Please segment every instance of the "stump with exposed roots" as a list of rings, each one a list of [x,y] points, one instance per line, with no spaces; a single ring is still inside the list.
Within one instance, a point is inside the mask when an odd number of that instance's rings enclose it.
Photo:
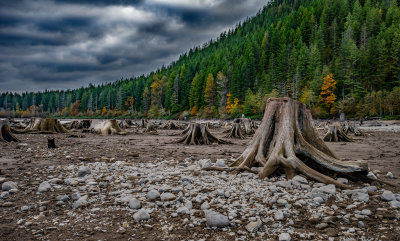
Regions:
[[[65,128],[70,130],[73,129],[88,129],[90,126],[92,121],[90,120],[73,120],[75,121],[71,121],[71,122],[64,125]]]
[[[190,123],[188,127],[182,132],[183,137],[176,141],[176,143],[182,143],[186,145],[209,145],[214,143],[223,144],[229,144],[230,142],[220,139],[216,137],[212,134],[207,126],[207,125],[199,123]]]
[[[240,124],[238,123],[233,123],[231,129],[227,132],[228,134],[224,137],[227,138],[237,138],[244,139],[246,135],[244,130],[242,129]]]
[[[244,131],[245,134],[248,135],[253,135],[255,132],[256,126],[255,128],[255,123],[249,118],[237,118],[233,120],[233,123],[239,123]]]
[[[15,137],[11,131],[8,121],[4,120],[5,121],[0,121],[0,141],[3,142],[18,142],[19,140]]]
[[[333,126],[329,126],[329,130],[328,131],[323,138],[324,141],[329,142],[352,142],[353,140],[349,137],[346,134],[339,125],[331,125]]]
[[[23,130],[11,129],[12,132],[17,134],[28,133],[35,133],[48,134],[63,133],[67,133],[68,131],[60,122],[58,119],[42,118],[31,118],[31,120],[28,126]]]
[[[94,133],[104,135],[125,135],[126,133],[121,129],[116,120],[92,120],[91,126],[90,126],[89,130]]]
[[[146,127],[143,131],[143,133],[153,134],[157,134],[157,127],[154,123],[150,122],[148,122],[146,123]]]
[[[183,129],[182,126],[178,125],[177,123],[170,121],[169,121],[166,123],[162,126],[161,125],[161,129],[174,130]]]
[[[345,134],[347,135],[349,132],[354,134],[356,136],[365,136],[365,134],[357,127],[356,126],[354,122],[347,122],[342,125],[342,129]]]
[[[267,102],[263,119],[251,142],[242,154],[231,166],[238,169],[249,168],[256,166],[262,167],[258,174],[260,178],[265,178],[280,170],[285,172],[287,178],[291,179],[298,173],[320,182],[333,184],[339,187],[349,188],[350,187],[337,181],[329,176],[339,174],[355,176],[362,178],[366,176],[368,169],[367,163],[359,161],[342,161],[338,159],[326,145],[312,126],[311,122],[312,118],[310,113],[304,104],[286,97],[284,98],[270,98]]]

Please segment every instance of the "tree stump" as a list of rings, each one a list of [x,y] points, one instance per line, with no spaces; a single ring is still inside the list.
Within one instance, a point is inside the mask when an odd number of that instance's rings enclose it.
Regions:
[[[155,124],[151,122],[147,122],[145,130],[143,130],[144,133],[153,134],[157,134],[156,124],[155,126]]]
[[[249,118],[238,118],[233,120],[233,123],[239,123],[242,127],[246,135],[253,135],[255,132],[255,125],[253,121]]]
[[[15,137],[11,131],[9,124],[7,120],[3,120],[5,121],[0,121],[0,141],[5,142],[18,142],[19,140]]]
[[[209,129],[205,124],[197,123],[190,123],[188,127],[182,132],[183,137],[175,142],[178,143],[183,143],[186,145],[209,145],[214,143],[223,144],[230,144],[230,142],[223,140],[220,139],[211,134],[210,130]]]
[[[161,128],[163,129],[174,130],[183,129],[182,126],[179,125],[174,122],[170,121],[168,121],[168,122],[164,124]]]
[[[91,125],[89,129],[91,132],[103,135],[112,135],[116,134],[117,135],[125,135],[126,133],[121,129],[116,120],[92,120],[92,121]]]
[[[356,136],[365,136],[365,134],[357,127],[356,126],[354,122],[347,122],[343,124],[342,127],[343,132],[347,135],[350,132],[354,134]]]
[[[333,125],[331,126],[330,126],[328,131],[323,138],[324,141],[331,142],[352,142],[353,140],[346,135],[345,132],[343,132],[341,127],[338,125]]]
[[[310,113],[304,104],[286,97],[284,98],[270,98],[267,102],[263,119],[251,142],[242,154],[231,166],[239,168],[250,168],[256,166],[262,167],[259,173],[259,178],[264,178],[270,176],[278,170],[284,171],[287,177],[291,179],[298,173],[320,182],[333,184],[339,187],[349,188],[349,186],[343,184],[328,176],[331,174],[358,175],[361,177],[365,177],[368,171],[367,163],[359,161],[342,161],[338,159],[326,145],[312,126],[311,122],[312,118]]]
[[[56,146],[55,142],[55,138],[50,138],[46,139],[48,140],[48,148],[58,148],[58,146]]]
[[[12,128],[11,131],[16,134],[31,133],[51,134],[60,133],[67,133],[68,131],[57,119],[43,118],[31,118],[31,120],[28,126],[23,130],[19,130]]]
[[[224,137],[227,138],[236,138],[245,139],[245,135],[246,135],[244,131],[239,123],[233,123],[231,128],[232,129],[228,130],[228,134]]]
[[[88,129],[90,127],[92,120],[73,120],[75,121],[71,121],[71,122],[64,125],[65,128],[70,130],[71,129]]]
[[[142,119],[141,122],[141,128],[146,128],[148,123],[148,120],[144,119]]]

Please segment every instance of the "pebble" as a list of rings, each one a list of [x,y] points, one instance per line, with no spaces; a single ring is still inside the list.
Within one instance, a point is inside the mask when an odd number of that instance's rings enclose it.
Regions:
[[[142,221],[146,221],[150,219],[150,215],[146,210],[142,209],[141,209],[133,215],[134,220],[138,222]]]
[[[163,193],[159,196],[161,197],[161,201],[170,201],[175,199],[177,197],[173,194],[168,192],[164,193]]]
[[[210,208],[210,206],[208,202],[209,201],[205,201],[201,206],[201,208],[200,206],[201,210],[206,210]]]
[[[393,179],[394,177],[394,176],[391,172],[387,172],[386,177],[389,177],[387,178]]]
[[[0,198],[4,200],[8,198],[9,196],[9,192],[8,191],[4,191],[3,193],[2,191]]]
[[[275,220],[280,221],[284,219],[284,215],[282,211],[280,210],[279,210],[275,212],[274,216]]]
[[[146,197],[147,199],[152,200],[158,199],[160,197],[160,193],[156,190],[151,190],[147,193]]]
[[[75,209],[86,206],[87,204],[87,202],[88,196],[86,195],[81,197],[76,201],[74,202],[73,207]]]
[[[290,233],[281,233],[279,236],[279,241],[290,241],[291,239],[290,235],[288,234]]]
[[[371,215],[371,210],[367,209],[363,209],[361,212],[362,215],[366,215],[367,216]]]
[[[257,232],[260,227],[261,227],[262,223],[259,219],[258,221],[254,221],[247,224],[245,228],[246,228],[247,231],[251,233],[256,232]]]
[[[389,202],[395,200],[395,197],[391,191],[385,190],[382,194],[382,199],[385,201]]]
[[[17,189],[18,187],[16,183],[12,181],[6,181],[8,182],[4,182],[2,185],[2,190],[4,191],[8,191],[12,189]]]
[[[141,204],[140,201],[135,198],[133,198],[129,200],[129,208],[131,209],[136,209],[134,210],[139,209],[141,208]]]
[[[70,199],[68,195],[60,195],[55,198],[59,201],[66,202],[64,201],[69,201]]]
[[[38,188],[38,192],[42,193],[45,192],[49,191],[51,188],[51,186],[49,182],[45,181],[41,183]]]
[[[217,159],[216,164],[215,165],[219,167],[225,167],[226,166],[225,161],[224,159]]]
[[[205,211],[205,216],[207,225],[210,227],[224,228],[229,226],[230,224],[229,220],[226,216],[214,211],[207,211],[209,210]]]
[[[91,174],[91,169],[87,166],[82,166],[80,167],[79,167],[77,175],[79,177],[83,177],[87,175]]]

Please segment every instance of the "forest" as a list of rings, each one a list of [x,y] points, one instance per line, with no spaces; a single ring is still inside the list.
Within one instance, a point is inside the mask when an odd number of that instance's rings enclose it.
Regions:
[[[181,55],[179,59],[149,74],[97,85],[91,85],[76,89],[18,93],[4,92],[0,93],[0,116],[11,116],[18,117],[41,116],[108,118],[120,117],[131,118],[181,118],[185,117],[216,118],[229,118],[244,115],[257,118],[262,116],[267,98],[289,96],[306,104],[312,111],[313,116],[319,118],[338,117],[340,112],[354,118],[371,117],[400,118],[400,9],[398,0],[276,0],[269,3],[253,17],[247,19],[228,31],[221,33],[218,38],[196,47]]]

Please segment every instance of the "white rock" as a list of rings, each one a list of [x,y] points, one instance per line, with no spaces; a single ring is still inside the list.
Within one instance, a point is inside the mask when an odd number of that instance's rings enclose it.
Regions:
[[[82,166],[80,167],[79,167],[77,175],[79,177],[83,177],[87,175],[91,174],[91,169],[87,166]]]
[[[391,191],[385,190],[382,195],[382,199],[388,202],[395,200],[395,197]]]
[[[366,215],[367,216],[371,215],[371,210],[367,209],[363,209],[361,212],[362,215]]]
[[[8,182],[4,182],[2,185],[2,190],[4,191],[8,191],[12,189],[17,189],[18,187],[16,183],[12,181],[6,181]]]
[[[141,208],[141,204],[140,201],[139,201],[135,198],[133,198],[129,200],[129,208],[134,209],[139,209]]]
[[[392,200],[394,201],[390,201],[389,204],[392,208],[400,208],[400,202],[396,200]]]
[[[328,184],[330,185],[326,185],[319,188],[319,189],[328,194],[333,195],[336,193],[336,188],[334,184]]]
[[[281,233],[279,236],[279,241],[290,241],[291,239],[290,235],[288,234],[290,233]]]
[[[282,211],[280,210],[279,210],[275,212],[274,216],[275,220],[280,221],[284,219],[284,215]]]
[[[369,197],[368,193],[359,191],[360,192],[354,192],[352,195],[352,199],[355,201],[367,202],[369,201]]]
[[[291,179],[293,180],[291,181],[296,181],[302,184],[308,184],[308,183],[307,179],[299,175],[297,175]]]
[[[224,228],[229,226],[230,224],[229,220],[226,216],[214,211],[207,211],[209,210],[205,211],[205,216],[207,225],[210,227]]]
[[[221,167],[225,167],[226,166],[225,161],[224,159],[217,159],[216,163],[215,164],[216,166]]]
[[[386,175],[386,177],[390,178],[391,179],[395,178],[394,177],[394,175],[390,172],[389,171]]]
[[[260,227],[261,227],[262,223],[259,219],[258,221],[254,221],[247,224],[245,228],[246,228],[247,231],[251,233],[256,232],[257,232]]]
[[[198,165],[202,168],[206,168],[212,166],[211,160],[209,159],[202,159],[198,161]]]
[[[87,202],[88,196],[86,195],[81,197],[76,201],[74,202],[73,207],[75,209],[86,206],[87,204]]]
[[[161,201],[170,201],[175,199],[176,197],[174,194],[166,192],[167,193],[162,193],[160,197],[161,197]]]
[[[156,190],[151,190],[147,193],[146,197],[147,199],[152,200],[158,199],[160,197],[160,193]]]
[[[201,206],[201,210],[206,210],[210,208],[210,206],[208,202],[209,201],[205,201]]]
[[[150,215],[149,214],[146,210],[142,209],[141,209],[133,215],[133,218],[138,222],[142,221],[146,221],[150,219]]]
[[[377,179],[376,175],[372,172],[370,172],[367,174],[367,178],[368,177],[372,179],[376,179],[375,180]]]
[[[38,192],[42,193],[45,192],[49,191],[51,188],[51,184],[50,186],[49,182],[45,181],[43,182],[39,185]]]

